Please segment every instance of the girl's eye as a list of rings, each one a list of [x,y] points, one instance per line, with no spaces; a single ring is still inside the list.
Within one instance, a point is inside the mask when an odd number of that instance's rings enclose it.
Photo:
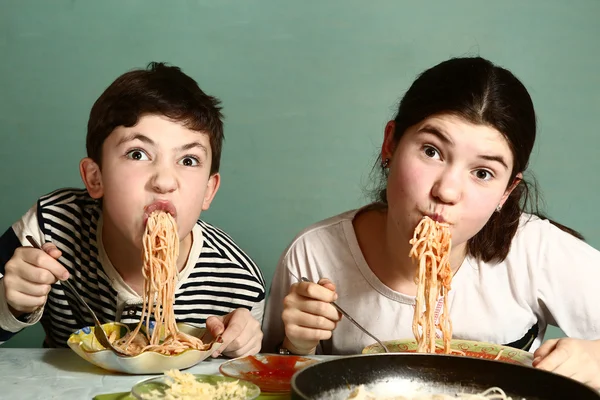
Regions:
[[[493,178],[493,174],[490,171],[482,169],[477,169],[479,170],[474,171],[476,177],[481,180],[485,181],[489,180]]]
[[[435,147],[427,145],[426,144],[423,148],[423,151],[426,156],[430,158],[438,159],[441,158],[439,152]]]
[[[185,166],[194,167],[200,165],[200,164],[199,160],[195,157],[190,156],[186,156],[180,160],[179,164]]]
[[[142,150],[138,149],[134,149],[126,153],[126,157],[133,160],[140,161],[144,161],[149,160],[149,158],[146,153]]]

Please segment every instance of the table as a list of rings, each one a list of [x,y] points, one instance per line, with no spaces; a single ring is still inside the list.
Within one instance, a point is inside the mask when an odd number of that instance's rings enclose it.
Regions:
[[[0,348],[0,399],[14,399],[25,400],[29,399],[92,400],[96,395],[117,392],[128,392],[134,384],[141,380],[155,375],[126,375],[107,371],[93,365],[82,359],[70,349],[40,349]],[[227,358],[210,358],[184,371],[197,374],[219,374],[219,367]],[[318,359],[327,359],[335,356],[313,356]]]

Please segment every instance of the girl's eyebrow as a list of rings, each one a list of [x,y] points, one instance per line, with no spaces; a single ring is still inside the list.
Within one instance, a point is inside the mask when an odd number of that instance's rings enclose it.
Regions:
[[[419,129],[418,133],[422,133],[431,134],[435,136],[440,140],[445,143],[451,146],[454,146],[454,143],[450,137],[440,128],[430,124],[427,124]],[[509,170],[506,160],[500,155],[478,155],[477,157],[484,160],[496,162],[502,165],[505,169]]]
[[[509,169],[507,164],[503,157],[499,155],[477,155],[478,158],[490,161],[494,161],[500,163],[504,168],[508,170]]]
[[[448,135],[444,133],[441,129],[433,125],[427,124],[425,125],[419,129],[418,133],[425,133],[432,134],[445,143],[449,145],[454,146],[454,143]]]

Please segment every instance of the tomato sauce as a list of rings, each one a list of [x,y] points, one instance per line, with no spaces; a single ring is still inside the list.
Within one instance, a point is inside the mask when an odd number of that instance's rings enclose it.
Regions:
[[[289,391],[291,386],[291,378],[297,372],[296,363],[302,358],[292,355],[283,357],[281,356],[274,356],[264,355],[265,362],[261,361],[253,356],[247,358],[255,369],[255,370],[242,373],[241,379],[253,381],[260,381],[259,385],[264,392],[274,391]]]

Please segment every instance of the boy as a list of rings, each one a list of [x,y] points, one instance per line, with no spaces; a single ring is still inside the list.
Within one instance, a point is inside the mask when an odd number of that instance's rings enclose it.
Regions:
[[[81,327],[93,325],[91,317],[59,281],[68,278],[104,322],[117,321],[132,323],[140,320],[144,278],[142,274],[142,236],[147,216],[156,209],[171,213],[178,223],[180,250],[177,266],[180,275],[176,288],[174,309],[177,321],[206,325],[213,335],[221,334],[224,342],[217,353],[232,357],[258,353],[262,337],[260,327],[264,309],[265,289],[263,276],[255,264],[223,231],[198,219],[201,212],[208,209],[220,185],[219,167],[223,135],[223,125],[219,100],[204,93],[194,80],[175,67],[151,62],[147,69],[128,72],[116,79],[97,100],[90,113],[86,144],[88,156],[80,161],[80,173],[86,189],[61,189],[40,198],[34,206],[0,238],[0,341],[6,341],[16,332],[41,320],[46,333],[45,347],[65,347],[70,334]],[[30,247],[26,235],[32,235],[43,247],[43,251]]]

